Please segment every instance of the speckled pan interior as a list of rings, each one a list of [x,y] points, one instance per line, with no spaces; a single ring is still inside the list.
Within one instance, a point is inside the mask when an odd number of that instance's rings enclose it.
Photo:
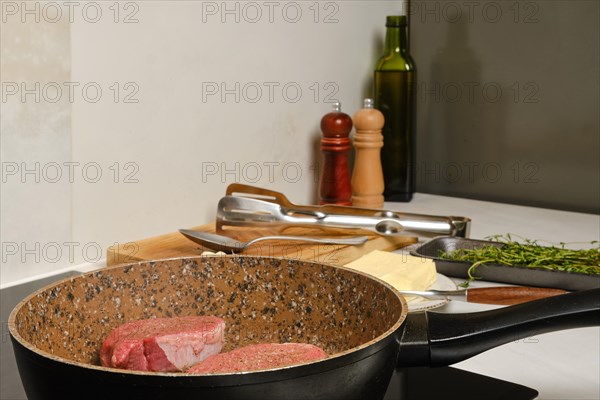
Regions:
[[[399,325],[404,319],[406,306],[403,299],[393,290],[381,282],[343,268],[307,262],[272,258],[227,256],[174,259],[112,267],[66,280],[39,291],[20,303],[11,315],[10,324],[18,340],[49,355],[80,363],[99,365],[99,350],[103,340],[112,329],[131,320],[169,316],[214,315],[226,320],[226,350],[252,343],[271,342],[301,342],[319,345],[331,356],[365,345]]]

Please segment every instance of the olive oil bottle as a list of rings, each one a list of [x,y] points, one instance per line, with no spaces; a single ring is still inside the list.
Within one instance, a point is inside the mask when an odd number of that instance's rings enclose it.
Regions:
[[[416,96],[416,73],[415,64],[408,52],[407,33],[407,22],[405,16],[388,16],[386,23],[386,40],[384,53],[377,63],[374,75],[374,89],[375,107],[383,113],[385,122],[382,132],[384,140],[381,156],[385,187],[384,196],[386,201],[396,201],[407,202],[411,200],[415,189],[415,150]]]

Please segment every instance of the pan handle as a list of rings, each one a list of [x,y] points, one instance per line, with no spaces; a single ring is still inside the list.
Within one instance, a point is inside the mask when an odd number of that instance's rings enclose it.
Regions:
[[[429,366],[433,367],[450,365],[464,360],[500,345],[535,335],[561,330],[593,326],[600,326],[600,288],[556,296],[493,310],[473,313],[454,314],[427,312],[408,314],[400,341],[400,350],[397,367]]]

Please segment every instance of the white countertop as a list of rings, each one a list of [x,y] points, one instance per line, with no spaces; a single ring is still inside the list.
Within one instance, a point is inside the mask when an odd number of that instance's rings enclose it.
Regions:
[[[458,368],[531,387],[539,392],[539,400],[584,400],[600,399],[600,327],[592,327],[549,333],[506,344],[454,365]],[[554,244],[580,242],[570,247],[585,247],[586,243],[600,239],[600,215],[594,215],[455,198],[418,193],[410,203],[386,203],[385,208],[405,212],[444,215],[466,216],[472,219],[470,238],[481,239],[491,235],[509,233],[531,239],[548,241]],[[455,301],[438,310],[444,312],[471,312],[494,308],[490,306]],[[471,287],[490,286],[485,282],[474,282]]]

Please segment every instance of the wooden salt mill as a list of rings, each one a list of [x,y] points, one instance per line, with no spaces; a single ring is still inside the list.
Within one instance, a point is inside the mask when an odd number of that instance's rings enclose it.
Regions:
[[[364,108],[356,112],[353,119],[356,131],[354,139],[355,154],[354,167],[351,184],[352,184],[352,202],[354,206],[366,208],[383,208],[384,204],[384,181],[380,153],[383,146],[383,138],[381,131],[384,125],[384,116],[379,110],[375,109],[373,99],[368,98],[364,100]]]
[[[321,120],[321,128],[323,135],[321,142],[321,148],[323,155],[323,161],[321,171],[320,181],[319,200],[320,204],[352,205],[352,196],[350,179],[349,152],[352,146],[349,136],[352,129],[352,120],[349,115],[341,112],[341,104],[337,101],[333,106],[333,111],[325,115]]]

